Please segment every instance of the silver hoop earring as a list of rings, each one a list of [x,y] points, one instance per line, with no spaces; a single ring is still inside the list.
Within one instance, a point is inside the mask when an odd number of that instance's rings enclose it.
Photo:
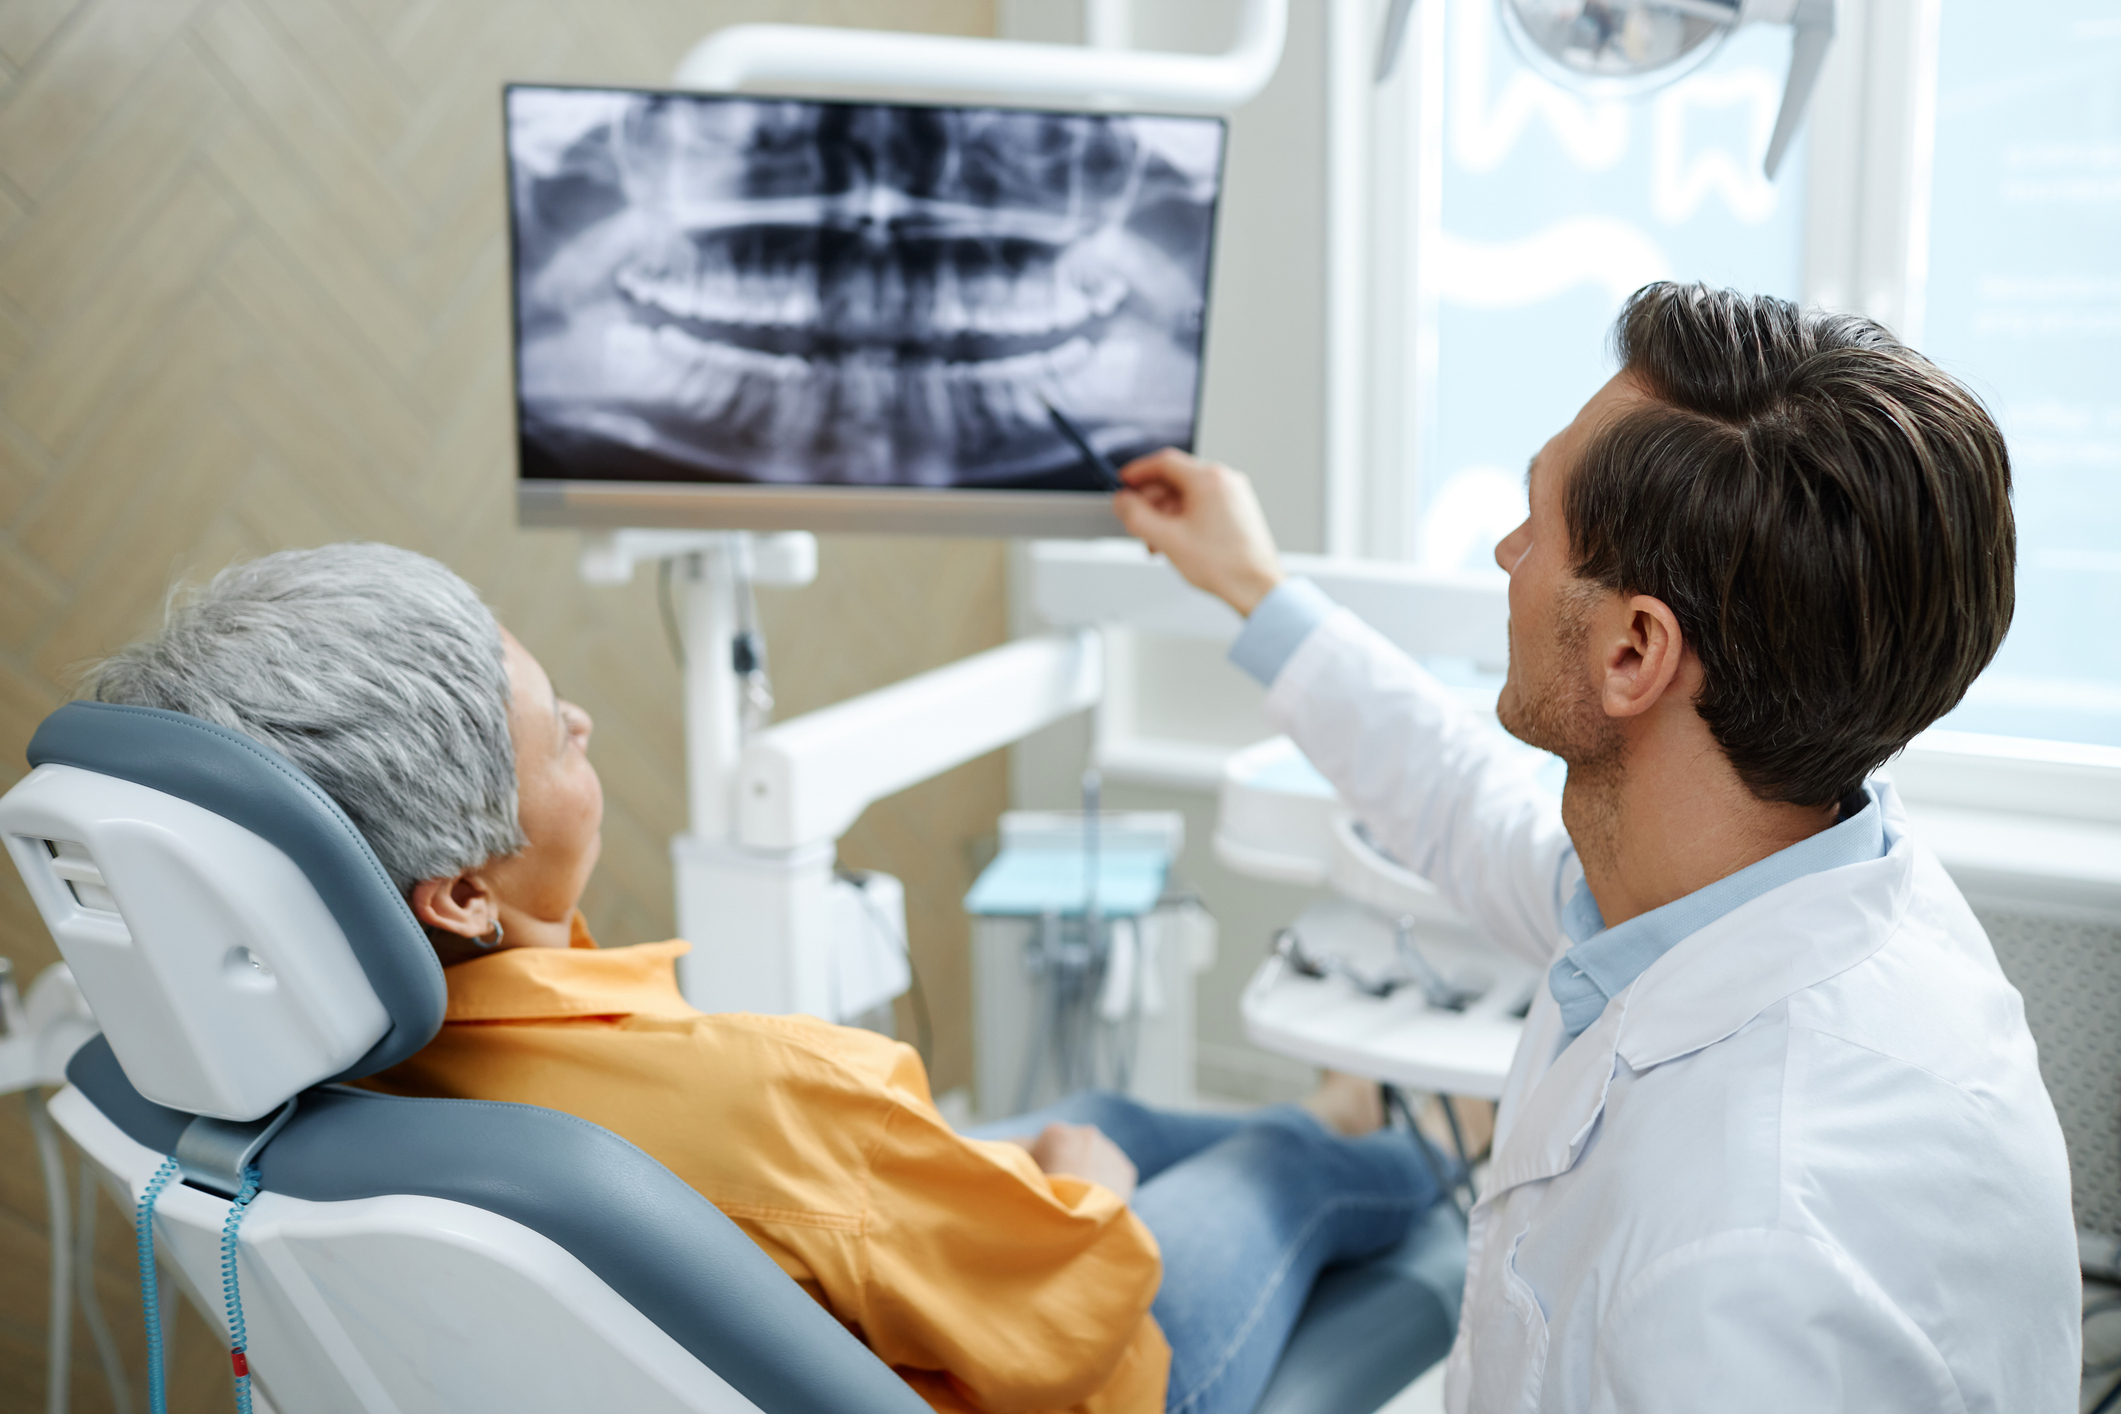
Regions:
[[[501,947],[504,939],[504,932],[500,921],[497,916],[493,922],[491,938],[479,937],[471,939],[472,944],[482,952],[491,952]]]

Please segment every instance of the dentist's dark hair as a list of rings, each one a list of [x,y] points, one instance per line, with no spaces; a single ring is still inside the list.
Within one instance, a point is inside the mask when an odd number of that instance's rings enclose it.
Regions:
[[[1838,800],[1960,699],[2003,642],[2014,608],[2015,538],[2008,453],[1994,420],[1970,391],[1872,321],[1694,284],[1658,282],[1634,293],[1613,332],[1621,367],[1652,397],[1596,433],[1564,493],[1577,574],[1613,591],[1651,595],[1670,607],[1704,668],[1696,708],[1746,785],[1762,799],[1816,807]]]

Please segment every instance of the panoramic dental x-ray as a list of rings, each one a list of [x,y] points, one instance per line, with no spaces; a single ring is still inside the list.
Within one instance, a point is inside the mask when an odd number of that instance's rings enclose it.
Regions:
[[[1048,410],[1055,407],[1115,462],[1193,437],[1223,125],[1214,119],[852,104],[520,87],[508,91],[523,472],[531,478],[1093,490],[1097,475]]]

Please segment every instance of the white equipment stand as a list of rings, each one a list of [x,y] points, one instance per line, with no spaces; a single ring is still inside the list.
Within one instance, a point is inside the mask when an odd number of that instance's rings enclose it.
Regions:
[[[835,841],[869,804],[1095,704],[1101,692],[1101,658],[1094,632],[1088,630],[1018,641],[863,696],[746,735],[742,678],[732,657],[750,584],[799,587],[815,577],[816,541],[803,533],[754,537],[742,532],[616,531],[588,535],[581,554],[581,574],[592,583],[625,583],[638,560],[672,558],[681,641],[690,830],[672,840],[679,933],[695,945],[678,969],[686,999],[706,1011],[802,1012],[836,1022],[865,1014],[904,992],[909,981],[902,888],[888,875],[847,878],[835,873]]]
[[[1066,894],[1037,900],[1059,906],[1038,912],[1023,892],[1004,900],[986,891],[986,876],[967,899],[972,927],[974,1100],[982,1122],[1030,1112],[1085,1086],[1109,1086],[1152,1106],[1195,1109],[1195,977],[1213,962],[1217,942],[1214,918],[1190,896],[1172,894],[1167,873],[1157,870],[1160,895],[1146,903],[1137,893],[1115,909],[1107,893],[1095,905],[1107,953],[1095,988],[1072,991],[1066,978],[1093,958],[1084,941],[1092,899]],[[1034,868],[1025,872],[1079,880],[1089,873],[1083,812],[1010,811],[999,822],[1000,851],[989,871],[1046,860],[1065,860],[1053,873]],[[1151,854],[1168,866],[1184,847],[1184,816],[1178,811],[1099,811],[1094,849],[1098,858]]]
[[[49,1240],[49,1301],[46,1331],[46,1408],[69,1409],[74,1313],[77,1304],[103,1366],[104,1377],[110,1388],[123,1387],[124,1367],[94,1287],[92,1253],[75,1238],[84,1229],[92,1246],[95,1215],[89,1177],[84,1172],[80,1189],[70,1196],[62,1146],[41,1087],[66,1085],[65,1067],[79,1047],[97,1034],[98,1023],[65,963],[47,965],[24,994],[18,989],[11,960],[0,956],[0,1096],[24,1092],[45,1189]],[[76,1196],[82,1201],[78,1215],[73,1209]]]

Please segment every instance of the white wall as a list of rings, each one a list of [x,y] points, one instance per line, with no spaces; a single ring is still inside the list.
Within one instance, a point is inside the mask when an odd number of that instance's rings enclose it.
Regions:
[[[1199,451],[1251,474],[1279,539],[1288,550],[1317,551],[1323,535],[1325,118],[1325,4],[1293,0],[1283,62],[1265,91],[1232,118],[1214,265]],[[1234,38],[1234,0],[1134,0],[1132,33],[1135,48],[1213,53],[1227,48]],[[1082,34],[1082,0],[1000,0],[997,26],[1004,37],[1075,43]]]

